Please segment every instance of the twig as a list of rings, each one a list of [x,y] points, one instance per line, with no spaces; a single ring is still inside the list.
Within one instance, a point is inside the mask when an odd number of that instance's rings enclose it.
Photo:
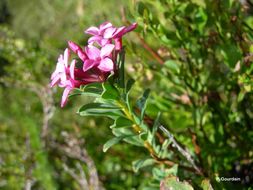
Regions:
[[[82,145],[82,142],[75,137],[70,135],[66,133],[64,136],[66,140],[65,141],[67,145],[62,145],[55,142],[50,144],[52,145],[51,146],[62,152],[67,156],[70,158],[73,158],[78,160],[83,163],[87,166],[88,178],[88,184],[91,190],[99,190],[103,189],[103,188],[100,183],[97,172],[96,167],[93,160],[91,158],[86,150]],[[83,175],[81,171],[81,167],[79,165],[80,174]]]
[[[203,173],[201,169],[196,165],[194,160],[189,152],[181,147],[175,139],[174,137],[164,126],[160,125],[159,128],[161,130],[167,135],[169,139],[172,143],[172,146],[174,146],[187,160],[199,174],[203,175]]]
[[[81,173],[81,175],[77,175],[74,171],[73,169],[70,169],[64,162],[63,166],[64,170],[73,178],[75,179],[83,190],[89,190],[88,181],[87,183],[86,176],[83,176],[84,172]]]
[[[151,155],[155,160],[156,163],[164,164],[170,167],[171,167],[177,164],[179,168],[181,168],[190,172],[197,173],[196,172],[195,168],[189,167],[184,165],[180,165],[174,162],[167,159],[163,159],[158,157],[155,155]],[[198,173],[197,174],[201,175],[202,174]]]
[[[157,62],[162,65],[164,64],[164,60],[163,59],[156,51],[152,49],[138,33],[136,33],[137,37],[139,38],[140,42],[144,48],[148,51]],[[123,22],[124,22],[129,25],[131,24],[127,19],[126,20],[125,11],[123,7],[121,9],[121,13]]]
[[[141,34],[136,33],[136,34],[140,41],[142,45],[153,57],[159,64],[163,65],[164,63],[164,61],[159,54],[150,47],[149,44],[146,43],[144,39],[139,35]]]

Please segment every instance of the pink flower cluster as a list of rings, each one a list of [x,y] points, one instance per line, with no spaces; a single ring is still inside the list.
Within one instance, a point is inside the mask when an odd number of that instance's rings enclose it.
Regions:
[[[78,88],[82,85],[97,82],[104,82],[112,71],[116,71],[116,61],[118,53],[122,50],[122,37],[127,33],[133,30],[138,26],[134,23],[128,27],[124,26],[118,28],[113,26],[110,22],[106,22],[97,27],[92,26],[84,32],[93,36],[88,39],[88,44],[83,48],[71,41],[68,42],[68,48],[65,49],[64,54],[59,56],[55,71],[51,74],[51,87],[57,85],[60,87],[65,88],[62,97],[61,104],[61,108],[66,104],[68,95],[74,88]],[[75,58],[73,59],[69,65],[71,54],[75,54],[81,62],[81,66],[77,66]]]

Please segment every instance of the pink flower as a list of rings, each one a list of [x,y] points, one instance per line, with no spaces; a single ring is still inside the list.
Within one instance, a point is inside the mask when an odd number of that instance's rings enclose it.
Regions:
[[[55,71],[52,73],[51,77],[51,81],[50,86],[52,87],[56,85],[56,84],[60,84],[64,81],[67,80],[67,74],[69,71],[68,65],[68,61],[70,54],[69,50],[67,47],[64,52],[64,55],[61,54],[58,59],[58,60]]]
[[[95,82],[103,82],[106,78],[108,74],[101,71],[96,68],[92,68],[92,72],[88,71],[84,72],[82,68],[76,68],[76,60],[72,60],[70,66],[68,64],[70,56],[70,52],[68,48],[66,48],[63,56],[62,54],[59,56],[55,71],[52,73],[50,86],[52,87],[56,85],[60,87],[65,88],[62,97],[61,103],[61,107],[65,106],[67,102],[67,98],[69,94],[74,88],[78,88],[82,85],[84,85]],[[107,46],[108,47],[103,49],[103,53],[101,50],[99,57],[100,56],[97,60],[100,60],[101,63],[99,63],[102,70],[107,70],[111,67],[109,62],[109,68],[107,65],[103,67],[103,61],[99,59],[107,59],[106,56],[110,54],[110,48],[111,47]],[[86,55],[87,59],[85,60],[89,60],[87,56]]]
[[[88,43],[91,44],[97,43],[98,44],[101,46],[103,46],[112,42],[112,39],[116,40],[115,41],[115,49],[117,50],[121,50],[122,46],[122,37],[127,33],[133,30],[137,27],[137,23],[134,23],[129,26],[128,27],[124,26],[118,28],[114,27],[111,23],[107,22],[105,22],[98,27],[100,28],[95,27],[91,27],[86,30],[85,33],[93,35],[90,39],[89,37]]]
[[[109,28],[113,27],[113,25],[109,22],[105,22],[99,26],[99,28],[92,26],[88,28],[85,32],[85,33],[93,35],[103,35],[104,31]]]
[[[69,48],[76,54],[77,54],[79,58],[83,61],[85,61],[87,58],[87,56],[82,49],[82,48],[73,42],[72,41],[68,41]]]
[[[134,23],[129,26],[128,27],[124,26],[117,28],[113,27],[109,28],[106,29],[104,33],[104,38],[108,38],[107,39],[111,38],[115,39],[118,38],[122,38],[122,36],[129,32],[133,30],[137,27],[137,23]]]
[[[78,86],[78,84],[75,80],[74,74],[75,66],[76,61],[74,60],[73,59],[69,67],[68,65],[68,61],[70,56],[70,52],[68,48],[66,48],[64,52],[64,55],[61,54],[58,59],[57,65],[55,70],[51,76],[51,87],[55,86],[57,83],[59,87],[64,87],[65,89],[63,93],[61,104],[61,108],[62,107],[66,104],[68,93],[77,86]]]
[[[85,60],[83,66],[83,70],[84,72],[92,68],[96,67],[102,71],[104,72],[108,72],[113,71],[114,67],[114,64],[112,60],[112,52],[114,48],[114,45],[112,44],[107,44],[101,48],[101,50],[96,47],[92,45],[85,47],[85,51],[89,59]]]
[[[61,103],[61,107],[63,107],[66,105],[68,96],[71,91],[76,88],[78,88],[82,85],[84,85],[95,82],[100,82],[104,81],[104,77],[103,79],[100,74],[98,75],[99,74],[86,73],[84,72],[80,69],[75,68],[75,60],[73,60],[71,66],[70,64],[69,72],[67,78],[67,80],[63,81],[59,86],[65,88],[63,93]],[[75,80],[75,77],[79,78],[80,76],[80,80]]]
[[[85,33],[93,35],[93,37],[89,38],[88,43],[91,44],[95,43],[95,42],[99,44],[97,45],[103,46],[111,42],[110,41],[109,39],[106,39],[102,36],[104,36],[104,33],[106,29],[111,28],[113,27],[111,23],[107,22],[105,22],[99,26],[99,28],[93,26],[88,28],[85,32]]]
[[[64,54],[59,56],[55,71],[52,73],[50,87],[57,85],[62,88],[65,88],[62,97],[61,103],[61,107],[65,106],[69,93],[75,88],[80,88],[81,85],[85,85],[90,83],[99,82],[104,82],[107,78],[111,71],[117,70],[116,63],[117,55],[122,48],[122,36],[136,28],[137,24],[135,23],[127,27],[123,26],[118,28],[114,27],[110,22],[106,22],[97,27],[92,26],[85,31],[85,32],[93,36],[88,40],[88,46],[84,47],[84,49],[72,41],[68,41],[69,50],[68,48],[65,49]],[[80,58],[82,66],[76,66],[76,60],[72,60],[69,66],[70,53],[69,49]],[[95,42],[99,47],[93,46]]]

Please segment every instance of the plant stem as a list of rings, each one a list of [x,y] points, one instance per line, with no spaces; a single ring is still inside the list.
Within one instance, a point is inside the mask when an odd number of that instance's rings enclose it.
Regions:
[[[202,171],[197,167],[193,159],[189,153],[180,146],[174,138],[172,134],[166,130],[163,126],[158,127],[167,134],[171,140],[173,145],[177,148],[180,153],[193,165],[193,168],[185,166],[179,165],[179,167],[191,172],[197,171],[197,174],[202,175],[203,175]],[[143,130],[135,120],[133,116],[130,111],[125,104],[119,101],[118,102],[119,106],[123,109],[122,110],[128,119],[134,123],[132,126],[135,132],[136,131],[139,135]],[[148,141],[144,141],[144,146],[150,153],[150,154],[154,159],[157,163],[161,163],[170,166],[170,167],[177,163],[175,163],[167,159],[162,159],[157,156],[152,146]]]
[[[172,143],[172,147],[173,145],[186,159],[193,167],[199,174],[203,175],[203,173],[201,169],[196,165],[194,160],[189,152],[181,147],[175,139],[174,137],[164,126],[160,125],[159,128],[161,130],[166,134]]]

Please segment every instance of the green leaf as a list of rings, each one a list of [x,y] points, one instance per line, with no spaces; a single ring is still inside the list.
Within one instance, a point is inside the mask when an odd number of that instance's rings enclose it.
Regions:
[[[113,128],[112,131],[113,134],[118,137],[121,136],[127,136],[125,135],[129,136],[131,135],[134,136],[135,134],[132,129],[131,127],[122,127],[118,128]]]
[[[111,126],[109,127],[112,128],[118,127],[116,128],[121,127],[128,127],[133,125],[132,121],[131,121],[124,117],[119,117],[113,122],[115,123]]]
[[[163,180],[166,176],[165,171],[163,169],[155,167],[153,167],[152,170],[152,175],[154,179],[159,181]]]
[[[143,158],[145,159],[140,159],[133,162],[132,167],[133,165],[133,170],[136,172],[138,172],[140,168],[141,168],[152,165],[155,163],[154,159],[150,158]]]
[[[126,90],[125,95],[125,99],[127,106],[129,110],[133,110],[131,108],[131,105],[129,99],[129,94],[132,87],[135,82],[133,79],[129,79],[126,85],[125,90]]]
[[[120,136],[122,137],[115,137],[106,142],[103,147],[103,152],[105,152],[111,147],[116,144],[124,138],[124,136]]]
[[[138,135],[133,135],[135,136],[131,136],[124,138],[124,141],[128,143],[136,146],[143,147],[143,142],[139,137]]]
[[[143,94],[143,96],[139,99],[137,101],[137,106],[141,111],[141,120],[143,120],[144,115],[146,107],[147,99],[149,95],[150,91],[150,89],[146,89]]]
[[[126,93],[130,93],[128,92],[130,91],[132,87],[135,82],[135,80],[134,79],[130,79],[127,81],[126,88]]]
[[[119,93],[118,91],[112,84],[108,83],[103,83],[103,89],[102,98],[107,99],[114,100],[118,100],[119,98]]]
[[[74,89],[74,91],[70,96],[69,94],[69,98],[72,97],[80,95],[91,96],[97,97],[100,96],[103,90],[102,89],[102,84],[100,83],[91,83],[93,84],[89,84],[79,88]]]
[[[120,51],[119,56],[118,64],[119,72],[119,78],[118,83],[121,88],[125,88],[125,70],[124,66],[125,58],[125,52],[124,48]]]
[[[148,131],[147,134],[147,140],[150,144],[154,145],[154,143],[153,143],[155,140],[152,132]]]
[[[107,116],[113,118],[115,118],[117,116],[122,116],[123,114],[120,110],[120,108],[116,106],[108,104],[98,103],[89,103],[84,105],[79,109],[77,113],[81,115],[82,116]]]
[[[162,149],[167,149],[168,147],[171,143],[171,139],[165,139],[165,140],[162,145]]]
[[[179,73],[180,71],[180,67],[179,63],[174,60],[167,60],[164,64],[166,67],[167,68],[174,73]]]
[[[158,128],[160,124],[159,122],[161,113],[159,111],[157,115],[157,116],[154,122],[152,130],[152,136],[154,139],[155,133],[156,133]]]
[[[139,2],[137,5],[137,12],[142,16],[144,12],[144,11],[146,8],[145,4],[143,2]]]
[[[177,190],[193,190],[193,187],[187,182],[180,182],[178,178],[174,176],[170,177],[168,177],[161,181],[160,188],[160,190],[172,190],[170,189]]]
[[[100,111],[103,112],[109,110],[119,110],[120,108],[114,105],[105,104],[99,103],[88,103],[90,104],[86,104],[81,107],[78,111],[79,113],[90,109],[94,109],[98,111],[99,113]]]

